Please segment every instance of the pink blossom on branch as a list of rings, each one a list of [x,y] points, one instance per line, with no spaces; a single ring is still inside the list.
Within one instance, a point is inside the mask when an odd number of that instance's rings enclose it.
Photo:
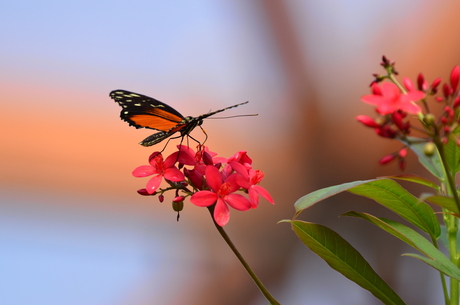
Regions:
[[[146,165],[140,166],[133,170],[132,175],[135,177],[145,177],[149,176],[154,175],[147,183],[145,190],[148,194],[152,194],[158,189],[163,178],[171,181],[178,182],[183,181],[185,178],[184,174],[175,167],[174,165],[177,159],[177,154],[170,155],[164,162],[161,152],[155,152],[149,156],[149,161],[150,165]]]
[[[206,180],[210,190],[199,191],[191,196],[190,201],[195,205],[203,207],[215,204],[213,218],[219,226],[224,226],[229,221],[230,213],[228,206],[229,205],[237,210],[244,211],[248,210],[252,207],[250,201],[242,195],[238,194],[234,194],[234,192],[238,191],[240,187],[236,181],[239,174],[235,173],[231,175],[224,181],[218,169],[211,165],[208,165],[206,169]]]
[[[257,208],[259,201],[259,195],[261,196],[274,205],[274,200],[266,189],[258,185],[262,180],[264,176],[263,172],[259,170],[255,170],[251,169],[247,170],[243,165],[237,162],[233,161],[228,163],[236,172],[240,174],[238,177],[237,182],[240,186],[248,191],[249,197],[251,204],[251,208]]]
[[[164,162],[161,152],[154,152],[149,158],[149,165],[138,166],[133,172],[134,177],[142,177],[153,176],[147,183],[146,189],[137,190],[139,194],[146,196],[158,195],[161,203],[164,199],[163,194],[169,191],[175,191],[175,198],[172,203],[174,208],[178,203],[182,204],[188,196],[193,204],[202,207],[212,207],[214,219],[218,225],[223,226],[229,221],[230,213],[229,206],[241,211],[245,211],[258,206],[259,196],[261,196],[274,205],[274,200],[264,188],[258,185],[265,176],[262,171],[252,169],[252,159],[248,156],[246,151],[240,151],[228,159],[221,157],[216,157],[217,153],[212,152],[206,147],[199,145],[197,152],[185,145],[178,145],[179,150],[168,156]],[[168,184],[168,188],[159,188],[163,178]],[[181,211],[183,206],[179,206],[175,211]],[[235,194],[240,191],[244,194]],[[244,197],[248,194],[249,198]]]
[[[401,93],[400,89],[396,85],[392,83],[382,83],[380,88],[378,84],[373,84],[372,90],[374,94],[368,95],[362,97],[362,101],[377,106],[377,111],[383,115],[392,113],[398,110],[414,114],[421,113],[421,108],[417,104],[413,103],[425,97],[425,93],[421,91],[416,90],[410,91],[406,94]],[[382,94],[375,94],[380,92]]]

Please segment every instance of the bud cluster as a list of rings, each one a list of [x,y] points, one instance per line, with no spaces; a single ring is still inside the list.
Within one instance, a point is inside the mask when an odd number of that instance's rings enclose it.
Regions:
[[[402,86],[394,76],[398,74],[395,68],[395,63],[383,56],[381,65],[385,68],[387,75],[374,74],[375,79],[371,84],[371,95],[362,96],[362,101],[376,106],[377,118],[362,115],[356,116],[357,120],[367,127],[373,128],[376,134],[381,137],[400,140],[405,143],[410,143],[409,136],[414,129],[422,135],[419,139],[427,143],[426,152],[427,157],[434,153],[434,143],[441,143],[446,144],[451,140],[460,145],[460,137],[457,131],[460,120],[460,97],[459,92],[460,66],[455,66],[451,72],[449,82],[441,85],[443,79],[437,78],[430,84],[420,72],[415,84],[408,78],[404,76]],[[399,159],[399,165],[401,169],[405,168],[406,145],[397,152],[385,156],[380,160],[380,164],[386,164],[395,159]],[[441,108],[441,114],[437,116],[432,112],[431,108]],[[411,121],[415,114],[419,124],[413,127]]]

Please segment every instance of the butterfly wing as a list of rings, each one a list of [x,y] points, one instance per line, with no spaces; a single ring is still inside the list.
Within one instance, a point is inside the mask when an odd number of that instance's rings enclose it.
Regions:
[[[140,142],[138,143],[141,145],[146,147],[154,145],[159,143],[173,135],[175,132],[176,131],[169,132],[161,131],[152,135],[151,135]]]
[[[134,126],[136,128],[146,128],[153,129],[165,132],[170,132],[173,128],[178,126],[185,118],[177,111],[171,107],[153,98],[143,95],[124,90],[115,90],[110,93],[110,97],[118,103],[123,108],[120,114],[121,119],[127,122],[130,126]]]

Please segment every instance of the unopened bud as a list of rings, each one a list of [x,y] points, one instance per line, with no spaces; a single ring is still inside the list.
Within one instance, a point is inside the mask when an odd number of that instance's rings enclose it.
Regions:
[[[183,210],[184,205],[184,201],[177,201],[179,202],[173,201],[172,204],[173,210],[177,212],[179,212]]]
[[[458,83],[459,85],[460,72],[460,68],[459,66],[455,66],[452,71],[451,73],[450,80],[451,86],[454,92],[457,91]]]
[[[423,119],[424,123],[428,126],[432,126],[433,125],[435,121],[435,117],[432,113],[428,113]]]
[[[416,89],[415,88],[412,82],[409,78],[405,77],[404,76],[403,83],[405,87],[408,91],[412,91]]]
[[[455,99],[453,104],[453,108],[457,108],[460,104],[460,96]]]
[[[420,73],[417,78],[417,82],[418,88],[420,91],[426,91],[428,88],[428,84],[425,80],[423,74]]]
[[[407,149],[405,148],[403,148],[399,150],[398,155],[402,158],[406,157],[407,153]]]
[[[429,157],[433,156],[436,150],[436,147],[434,143],[431,142],[427,143],[424,147],[424,154]]]
[[[442,79],[440,78],[438,78],[434,80],[431,86],[431,88],[432,94],[436,94],[438,90],[438,88],[440,84]]]
[[[449,97],[453,94],[453,90],[448,84],[444,84],[442,90],[443,88],[443,93],[445,98],[447,99]]]
[[[395,159],[396,157],[396,155],[392,154],[388,155],[387,155],[380,159],[379,164],[383,165],[388,163]]]
[[[175,202],[183,202],[185,198],[184,196],[177,196],[172,200]]]

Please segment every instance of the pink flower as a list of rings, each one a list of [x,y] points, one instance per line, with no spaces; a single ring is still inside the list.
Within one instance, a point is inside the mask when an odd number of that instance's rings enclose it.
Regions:
[[[212,190],[203,190],[196,193],[191,196],[190,201],[197,206],[206,207],[215,204],[213,218],[219,226],[224,226],[229,221],[230,213],[228,206],[229,205],[237,210],[244,211],[248,210],[252,207],[250,201],[242,195],[238,194],[232,194],[240,188],[236,181],[239,174],[235,173],[231,175],[224,181],[218,169],[211,165],[208,165],[206,169],[206,177],[208,186]]]
[[[406,94],[402,94],[399,89],[395,84],[391,83],[382,83],[381,87],[379,87],[381,94],[377,94],[367,95],[362,97],[362,101],[367,103],[372,104],[377,106],[377,110],[381,115],[393,113],[398,110],[404,111],[410,113],[416,114],[421,112],[421,108],[413,102],[422,99],[425,95],[423,92],[416,90],[411,91]],[[377,88],[373,88],[373,92],[378,92],[379,90]],[[375,87],[379,85],[375,84],[372,86]]]
[[[227,163],[229,163],[233,161],[235,161],[242,164],[245,168],[249,169],[252,168],[252,159],[248,156],[246,151],[240,151],[236,153],[236,154],[229,158],[228,159]]]
[[[163,177],[168,180],[176,182],[184,181],[185,178],[182,172],[177,169],[174,165],[178,157],[177,152],[170,155],[163,163],[163,158],[161,152],[155,152],[149,156],[149,161],[150,165],[146,165],[140,166],[133,170],[132,175],[136,177],[145,177],[149,176],[154,175],[147,183],[145,190],[148,194],[153,194],[157,190],[160,185],[161,181]]]
[[[264,176],[263,172],[259,170],[255,170],[251,169],[247,170],[238,162],[233,161],[228,164],[241,176],[238,176],[237,183],[244,189],[248,190],[250,202],[252,208],[257,208],[259,201],[259,195],[263,197],[268,201],[273,204],[275,203],[273,199],[266,189],[258,185],[262,180]]]

